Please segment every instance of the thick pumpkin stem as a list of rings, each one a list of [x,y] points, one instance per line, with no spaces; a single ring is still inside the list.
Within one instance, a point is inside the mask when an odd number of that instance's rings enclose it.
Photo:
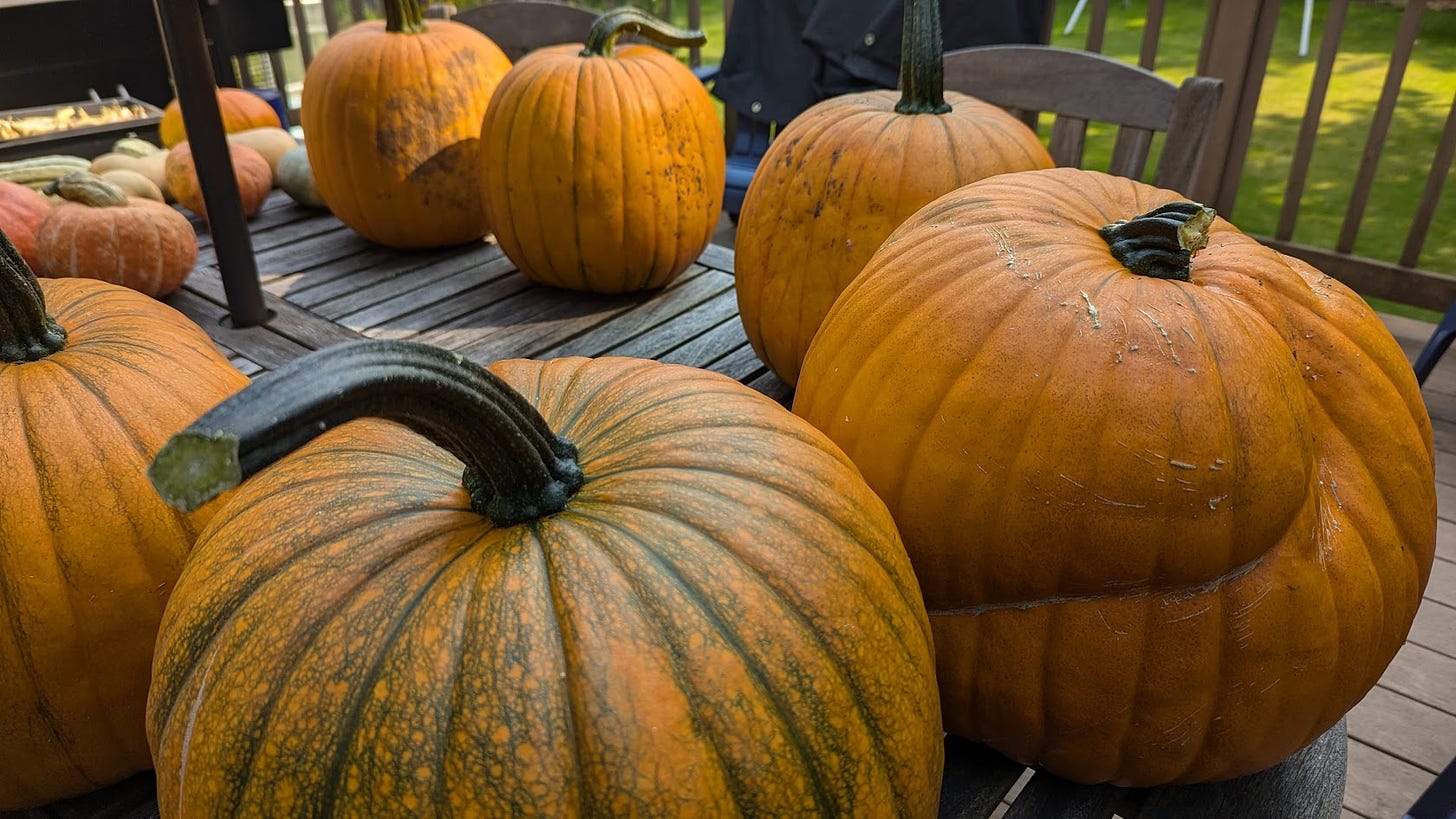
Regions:
[[[399,422],[452,453],[466,465],[462,481],[469,492],[473,509],[503,527],[559,513],[584,482],[573,445],[555,435],[534,407],[495,375],[449,351],[413,342],[372,340],[347,343],[314,352],[262,377],[209,412],[164,444],[147,472],[163,500],[186,511],[195,508],[290,453],[330,428],[358,418],[375,417]]]
[[[385,25],[386,31],[404,33],[417,33],[426,31],[423,12],[417,0],[382,0],[382,4],[385,15]]]
[[[129,201],[125,191],[118,185],[89,172],[79,170],[69,172],[54,180],[45,187],[43,192],[49,195],[58,195],[67,201],[79,203],[92,207],[115,207],[128,205]]]
[[[8,237],[0,230],[0,362],[13,363],[37,361],[63,349],[66,343],[66,333],[47,312],[42,291],[35,276]]]
[[[945,102],[943,90],[943,46],[939,4],[938,0],[905,0],[901,52],[900,80],[903,94],[895,107],[896,112],[904,114],[942,114],[951,110],[951,106]]]
[[[600,56],[613,57],[616,40],[625,33],[641,34],[661,44],[676,47],[701,46],[708,40],[702,30],[680,28],[633,7],[622,7],[605,12],[596,19],[588,34],[585,45],[580,55],[584,57]]]
[[[1187,281],[1191,278],[1190,263],[1193,255],[1207,246],[1210,227],[1216,215],[1214,210],[1197,203],[1182,201],[1165,205],[1129,220],[1119,221],[1099,229],[1099,235],[1107,242],[1114,257],[1132,273],[1149,277]]]

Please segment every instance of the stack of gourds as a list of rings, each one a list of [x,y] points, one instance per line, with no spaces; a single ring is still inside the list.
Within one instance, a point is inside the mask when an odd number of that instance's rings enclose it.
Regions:
[[[427,345],[367,340],[319,351],[243,387],[205,335],[163,306],[107,284],[35,280],[10,242],[0,241],[0,416],[20,452],[0,470],[0,614],[0,715],[1,809],[45,803],[155,765],[162,814],[311,813],[934,815],[939,797],[943,728],[1079,781],[1145,785],[1229,778],[1270,766],[1326,730],[1374,684],[1409,629],[1434,557],[1435,505],[1431,427],[1406,358],[1369,307],[1337,282],[1252,240],[1205,207],[1140,182],[1051,165],[1034,134],[999,110],[940,89],[938,4],[907,0],[902,91],[851,95],[812,107],[775,140],[743,206],[736,284],[746,333],[761,357],[797,389],[792,413],[732,380],[692,368],[631,359],[503,361],[484,369]],[[323,200],[352,228],[380,243],[413,248],[495,237],[525,274],[550,285],[612,293],[664,286],[709,241],[723,185],[721,136],[706,93],[687,70],[655,48],[613,44],[629,28],[677,45],[698,38],[625,9],[604,14],[584,45],[539,50],[511,67],[487,37],[459,25],[424,20],[413,0],[385,0],[386,20],[348,30],[319,51],[304,83],[305,150]],[[56,185],[115,198],[103,181],[77,175]]]

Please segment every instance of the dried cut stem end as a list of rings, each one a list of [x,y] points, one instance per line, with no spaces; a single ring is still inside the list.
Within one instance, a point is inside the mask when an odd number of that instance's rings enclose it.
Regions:
[[[243,478],[239,455],[239,439],[225,430],[210,434],[185,430],[171,438],[160,450],[147,470],[148,478],[164,501],[184,511],[191,511],[240,484]]]

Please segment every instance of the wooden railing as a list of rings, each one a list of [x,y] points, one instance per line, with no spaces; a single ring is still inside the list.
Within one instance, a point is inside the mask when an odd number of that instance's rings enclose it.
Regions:
[[[1426,246],[1456,244],[1456,206],[1440,207],[1441,194],[1456,151],[1456,100],[1446,118],[1431,156],[1418,158],[1428,170],[1424,178],[1410,181],[1410,197],[1417,202],[1399,257],[1384,260],[1356,254],[1356,238],[1365,219],[1405,69],[1415,47],[1428,0],[1407,0],[1390,54],[1384,87],[1370,116],[1370,127],[1358,167],[1349,168],[1354,180],[1337,240],[1322,247],[1293,240],[1309,178],[1311,158],[1320,142],[1320,123],[1335,67],[1349,0],[1328,0],[1324,29],[1314,40],[1318,45],[1313,78],[1304,112],[1280,112],[1302,117],[1296,141],[1287,147],[1291,161],[1276,221],[1274,229],[1259,238],[1279,250],[1302,258],[1366,295],[1443,312],[1456,298],[1456,269],[1437,271],[1419,266]],[[1235,211],[1252,137],[1260,127],[1258,106],[1279,18],[1280,0],[1208,0],[1206,22],[1194,72],[1224,79],[1223,101],[1192,193],[1239,223],[1244,215]],[[305,68],[318,44],[342,28],[376,13],[368,0],[285,0],[290,6],[296,33],[298,60]],[[1087,32],[1076,46],[1103,52],[1112,0],[1048,0],[1047,38],[1077,14],[1077,30]],[[1117,0],[1124,8],[1132,4],[1144,13],[1138,54],[1114,54],[1157,71],[1163,67],[1161,35],[1167,20],[1168,0]],[[701,0],[637,0],[639,5],[667,15],[686,13],[688,24],[696,26],[702,19]],[[266,58],[278,87],[298,87],[301,76],[287,76],[283,58],[275,53]],[[1421,48],[1447,48],[1451,65],[1456,65],[1456,43],[1420,43]],[[603,8],[610,3],[600,0],[578,4]],[[453,0],[462,8],[484,0]],[[288,96],[295,113],[298,101],[296,93]],[[726,0],[724,16],[731,16],[731,0]]]

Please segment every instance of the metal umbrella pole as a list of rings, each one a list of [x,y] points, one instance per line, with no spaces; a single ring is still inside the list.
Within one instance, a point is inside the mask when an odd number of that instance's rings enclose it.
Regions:
[[[193,156],[226,296],[232,327],[246,327],[262,324],[269,318],[260,284],[250,236],[218,106],[215,77],[208,51],[198,0],[153,0],[166,46],[168,62]]]

